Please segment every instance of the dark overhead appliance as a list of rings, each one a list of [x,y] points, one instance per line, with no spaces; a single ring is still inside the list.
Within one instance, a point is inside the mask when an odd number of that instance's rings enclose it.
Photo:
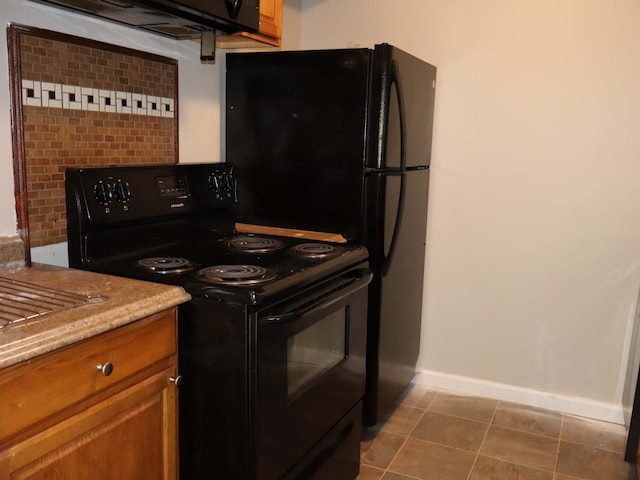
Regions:
[[[178,309],[179,370],[184,380],[179,389],[180,478],[192,480],[224,479],[243,480],[311,479],[353,480],[358,476],[362,409],[365,383],[367,285],[371,280],[367,250],[361,245],[235,232],[233,215],[236,193],[231,169],[227,164],[187,165],[67,169],[66,183],[69,265],[75,268],[181,286],[193,297]]]
[[[203,60],[213,60],[215,52],[215,39],[216,31],[231,33],[242,31],[256,32],[259,27],[259,0],[32,0],[40,3],[61,7],[76,12],[90,15],[178,40],[191,39],[201,39],[201,56]]]
[[[314,51],[244,53],[227,53],[226,102],[226,161],[235,168],[239,194],[243,200],[238,207],[238,222],[335,233],[367,246],[374,277],[369,288],[367,379],[365,402],[365,424],[375,424],[384,417],[415,374],[420,342],[428,192],[435,91],[436,67],[387,44],[380,44],[374,48]]]

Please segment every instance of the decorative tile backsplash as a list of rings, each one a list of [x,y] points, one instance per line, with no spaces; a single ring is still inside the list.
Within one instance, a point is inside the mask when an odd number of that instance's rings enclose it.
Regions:
[[[22,92],[23,104],[30,106],[101,112],[117,113],[174,118],[174,99],[130,92],[108,90],[70,85],[58,84],[22,79]]]
[[[19,41],[19,80],[21,112],[23,141],[24,174],[27,206],[29,247],[37,247],[66,241],[66,214],[64,184],[64,171],[69,167],[145,164],[168,164],[177,162],[178,117],[177,84],[178,61],[164,57],[40,29],[33,29],[35,34],[21,33]]]

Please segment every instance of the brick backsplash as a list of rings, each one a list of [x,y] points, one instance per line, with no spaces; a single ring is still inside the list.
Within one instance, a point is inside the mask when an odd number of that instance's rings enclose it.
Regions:
[[[67,167],[139,164],[164,164],[177,162],[177,108],[176,93],[177,63],[169,59],[166,63],[154,56],[134,55],[117,48],[112,51],[102,43],[94,47],[22,34],[20,44],[20,75],[22,91],[22,122],[30,243],[32,247],[66,241],[66,223],[64,189],[64,172]]]

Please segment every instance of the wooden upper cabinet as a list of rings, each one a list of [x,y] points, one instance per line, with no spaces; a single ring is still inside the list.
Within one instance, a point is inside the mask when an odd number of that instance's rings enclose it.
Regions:
[[[0,452],[0,480],[41,480],[54,479],[133,480],[144,479],[177,480],[177,392],[173,381],[177,376],[176,308],[168,310],[85,341],[0,371]],[[108,363],[111,367],[99,369]]]
[[[221,48],[255,48],[261,44],[275,46],[280,46],[282,35],[282,20],[283,0],[260,0],[260,24],[258,33],[251,33],[243,32],[235,34],[218,36],[217,41],[217,46]]]

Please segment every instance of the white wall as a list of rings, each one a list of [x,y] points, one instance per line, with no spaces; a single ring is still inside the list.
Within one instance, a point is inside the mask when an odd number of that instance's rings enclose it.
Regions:
[[[628,323],[632,319],[640,281],[640,5],[636,0],[524,0],[409,0],[402,3],[365,0],[302,0],[302,48],[329,48],[390,42],[438,66],[438,77],[428,230],[426,281],[420,366],[427,371],[426,379],[473,390],[493,385],[493,393],[519,392],[518,400],[544,404],[541,399],[563,398],[596,406],[594,415],[610,419],[619,406],[626,356]]]

